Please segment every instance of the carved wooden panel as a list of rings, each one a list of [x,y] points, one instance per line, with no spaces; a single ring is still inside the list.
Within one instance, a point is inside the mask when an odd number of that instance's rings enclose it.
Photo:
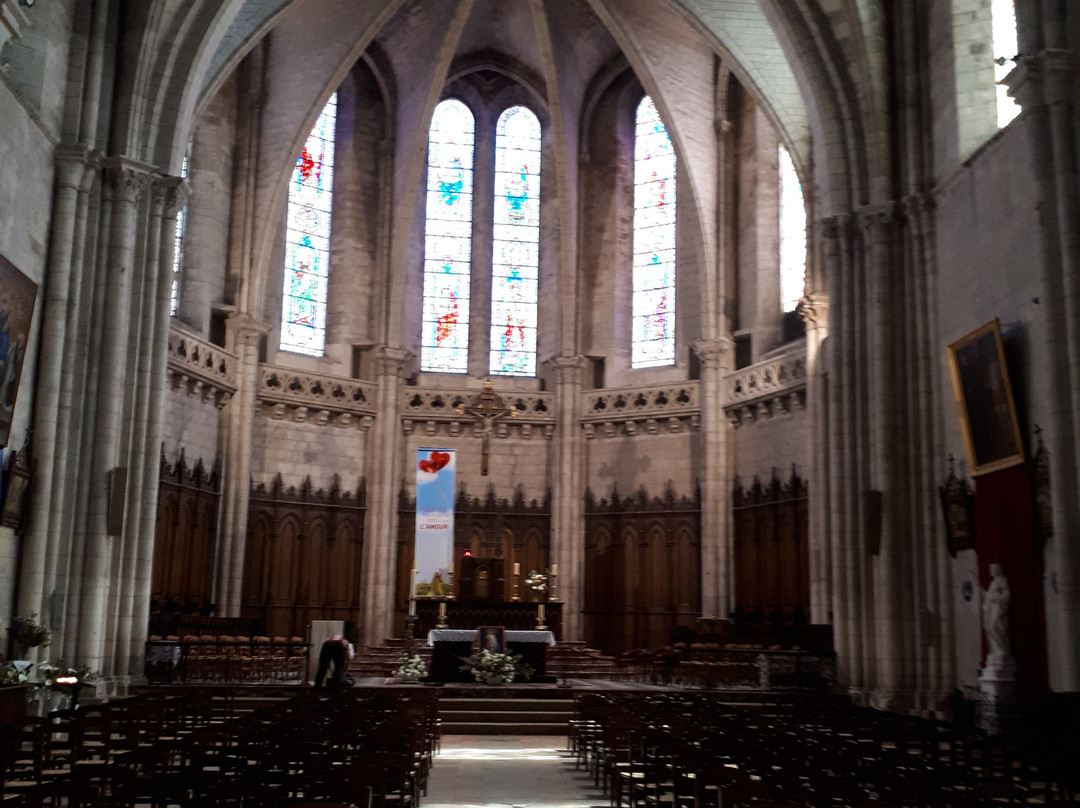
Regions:
[[[318,619],[343,620],[353,625],[359,616],[365,492],[362,480],[356,494],[342,491],[336,478],[329,491],[313,490],[309,477],[299,488],[285,488],[279,474],[269,489],[264,485],[253,486],[250,500],[241,616],[262,622],[266,635],[303,636],[309,623]]]
[[[614,488],[609,499],[595,500],[591,491],[586,493],[585,516],[586,523],[585,610],[584,621],[586,642],[610,653],[619,653],[635,648],[659,648],[669,643],[677,626],[691,626],[700,615],[700,496],[677,498],[670,488],[662,496],[650,498],[645,490],[622,500]]]
[[[733,504],[736,605],[735,619],[778,624],[809,622],[808,498],[806,484],[793,469],[788,482],[782,482],[775,469],[771,481],[766,485],[756,478],[748,490],[736,481]]]
[[[162,455],[160,469],[158,507],[152,570],[151,590],[154,610],[188,611],[209,610],[212,593],[213,571],[220,490],[219,470],[217,466],[208,471],[200,459],[192,468],[188,466],[182,451],[175,464],[169,464]]]

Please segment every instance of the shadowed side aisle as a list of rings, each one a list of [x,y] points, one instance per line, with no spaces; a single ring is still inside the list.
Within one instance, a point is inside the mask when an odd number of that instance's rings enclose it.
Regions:
[[[452,806],[557,806],[561,808],[588,808],[607,804],[607,800],[594,786],[584,769],[575,769],[573,757],[565,751],[565,737],[445,735],[430,775],[428,795],[423,802],[423,808],[442,808]]]

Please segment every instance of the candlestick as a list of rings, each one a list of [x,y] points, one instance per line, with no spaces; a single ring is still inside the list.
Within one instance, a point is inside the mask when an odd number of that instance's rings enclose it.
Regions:
[[[544,604],[538,604],[536,630],[546,630],[547,627],[544,623],[545,611]]]

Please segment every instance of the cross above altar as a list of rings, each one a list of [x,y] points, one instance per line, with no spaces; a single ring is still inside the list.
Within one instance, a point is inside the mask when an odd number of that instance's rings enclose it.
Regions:
[[[513,419],[517,417],[519,411],[514,407],[507,407],[504,403],[502,397],[495,393],[493,383],[489,380],[485,380],[481,391],[469,405],[461,404],[457,407],[458,414],[471,416],[475,422],[474,431],[482,437],[481,475],[488,476],[488,461],[491,438],[496,422],[506,417]]]

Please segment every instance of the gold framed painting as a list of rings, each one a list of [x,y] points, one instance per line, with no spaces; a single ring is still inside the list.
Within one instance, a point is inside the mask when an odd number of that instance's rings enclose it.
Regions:
[[[998,320],[994,319],[947,346],[954,394],[957,401],[966,453],[971,475],[976,476],[1023,463],[1025,459],[1022,440]]]
[[[0,446],[7,446],[14,411],[14,407],[34,309],[37,285],[5,258],[0,255]]]

